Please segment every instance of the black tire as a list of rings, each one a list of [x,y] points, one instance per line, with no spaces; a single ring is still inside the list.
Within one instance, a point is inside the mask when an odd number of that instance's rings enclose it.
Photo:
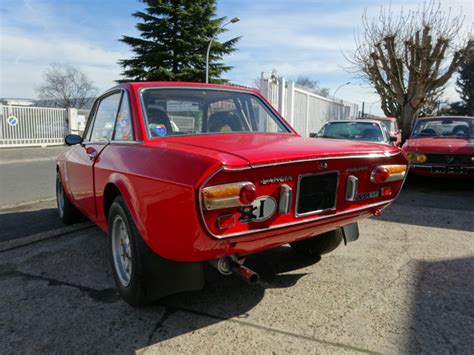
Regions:
[[[56,178],[56,198],[58,213],[61,220],[64,224],[73,224],[81,221],[83,217],[80,211],[71,203],[66,195],[61,179],[60,174],[58,170]]]
[[[146,283],[147,277],[146,260],[151,251],[145,243],[139,233],[134,222],[122,197],[116,197],[109,210],[108,219],[109,230],[108,234],[109,240],[109,252],[114,279],[120,294],[127,303],[138,308],[152,302],[147,296]],[[119,233],[118,228],[122,228],[118,223],[122,223],[128,235],[128,250],[125,243],[118,245],[117,235],[113,233]],[[131,269],[128,276],[126,270],[125,263],[131,263]],[[119,257],[126,253],[128,257]],[[117,248],[121,249],[120,252]]]
[[[340,228],[311,238],[291,243],[290,244],[294,251],[301,255],[310,256],[321,255],[326,254],[334,250],[340,245],[343,240],[343,233],[342,228]]]

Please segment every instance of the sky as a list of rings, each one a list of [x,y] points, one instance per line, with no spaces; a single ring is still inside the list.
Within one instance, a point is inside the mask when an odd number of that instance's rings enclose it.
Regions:
[[[361,15],[366,10],[369,17],[377,15],[381,6],[390,6],[396,11],[416,8],[422,2],[399,0],[386,1],[371,0],[218,0],[217,16],[240,17],[240,22],[228,26],[229,31],[217,37],[222,41],[237,36],[242,37],[237,45],[238,51],[223,58],[226,63],[234,68],[223,76],[234,83],[251,86],[262,71],[268,73],[274,69],[288,80],[294,80],[299,76],[306,76],[318,81],[321,87],[328,87],[332,94],[341,84],[352,82],[338,89],[337,96],[360,105],[363,100],[366,104],[366,113],[381,114],[379,98],[368,84],[364,83],[346,68],[350,67],[344,55],[355,48],[355,37],[361,29]],[[137,0],[3,0],[0,5],[0,97],[11,98],[36,98],[36,88],[42,83],[42,75],[51,63],[65,63],[77,67],[91,78],[101,92],[113,86],[120,77],[121,68],[117,63],[118,59],[130,58],[132,54],[128,46],[117,40],[123,35],[138,36],[132,12],[143,9],[144,5]],[[469,0],[442,1],[443,10],[451,9],[454,14],[462,12],[465,17],[464,31],[471,34],[474,20],[474,1]],[[458,100],[453,78],[449,84],[444,97],[452,102]]]

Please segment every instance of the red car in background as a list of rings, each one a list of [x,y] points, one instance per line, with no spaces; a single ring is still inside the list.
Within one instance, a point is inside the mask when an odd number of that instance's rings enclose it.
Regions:
[[[474,178],[474,117],[426,117],[424,118],[419,118],[415,124],[410,139],[406,141],[403,147],[409,158],[410,162],[410,172],[417,175],[428,176],[446,176],[455,177]]]
[[[94,104],[83,136],[72,135],[66,136],[66,143],[74,146],[57,159],[57,202],[59,214],[64,222],[73,223],[82,213],[108,234],[110,258],[115,282],[123,298],[132,305],[141,305],[175,292],[203,288],[203,262],[209,262],[223,274],[235,274],[250,282],[256,282],[259,275],[243,266],[244,256],[289,243],[298,255],[320,255],[331,251],[341,243],[356,240],[358,236],[357,221],[379,213],[393,201],[400,192],[408,167],[406,155],[397,147],[363,142],[302,138],[257,91],[235,87],[189,83],[148,82],[121,84],[102,95]]]
[[[398,128],[398,123],[395,117],[371,117],[368,119],[380,121],[387,129],[389,133],[393,140],[393,144],[397,146],[401,146],[402,137],[402,133],[401,129]]]

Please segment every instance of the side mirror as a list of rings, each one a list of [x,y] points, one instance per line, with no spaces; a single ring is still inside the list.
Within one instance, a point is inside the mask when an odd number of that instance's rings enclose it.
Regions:
[[[318,134],[314,132],[312,132],[308,135],[312,138],[314,138],[318,137]]]
[[[65,143],[70,146],[74,145],[81,144],[83,140],[81,136],[74,134],[68,134],[65,138]]]

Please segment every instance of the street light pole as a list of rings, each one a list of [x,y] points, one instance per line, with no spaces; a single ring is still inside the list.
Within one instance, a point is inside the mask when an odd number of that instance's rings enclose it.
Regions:
[[[350,81],[342,84],[338,87],[337,88],[334,93],[333,96],[333,101],[335,101],[335,96],[338,90],[344,86],[352,84],[351,83]]]
[[[220,27],[219,27],[212,37],[208,45],[206,56],[206,73],[205,82],[208,83],[209,81],[209,59],[210,51],[212,43],[216,37],[218,33],[220,33],[224,27],[231,23],[235,23],[241,20],[237,17],[234,17],[229,21],[224,24]]]

